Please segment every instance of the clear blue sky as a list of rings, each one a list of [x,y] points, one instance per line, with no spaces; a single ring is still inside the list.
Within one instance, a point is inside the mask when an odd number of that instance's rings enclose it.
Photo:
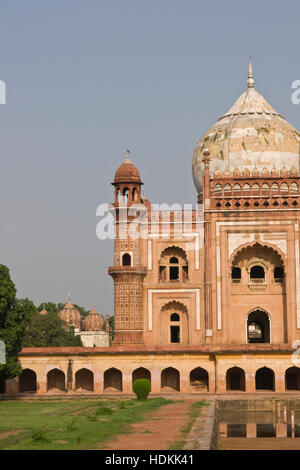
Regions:
[[[0,212],[1,216],[0,245],[0,262],[9,267],[20,297],[27,297],[38,303],[45,301],[65,301],[70,288],[73,302],[89,308],[94,304],[101,313],[113,311],[113,284],[106,267],[112,263],[112,243],[96,239],[96,208],[99,203],[112,201],[113,191],[110,182],[128,147],[145,183],[145,195],[153,202],[176,202],[195,203],[196,196],[191,173],[192,152],[197,142],[206,131],[232,104],[245,89],[248,59],[252,55],[256,87],[274,107],[300,130],[300,107],[291,103],[291,82],[300,78],[300,1],[253,0],[209,1],[148,0],[106,1],[97,0],[5,1],[0,2],[0,79],[7,83],[7,105],[0,105]]]

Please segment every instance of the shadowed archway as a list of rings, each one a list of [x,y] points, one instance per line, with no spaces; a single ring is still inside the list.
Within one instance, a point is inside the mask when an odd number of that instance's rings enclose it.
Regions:
[[[161,372],[161,390],[164,391],[180,391],[180,375],[178,370],[174,368],[170,367],[168,367]]]
[[[245,373],[243,369],[235,366],[233,367],[228,369],[226,373],[226,390],[228,391],[232,390],[245,391]]]
[[[107,391],[116,391],[121,392],[122,390],[122,372],[119,370],[115,368],[110,368],[104,372],[104,390]]]
[[[30,392],[35,393],[37,389],[37,382],[36,373],[32,370],[27,368],[22,371],[19,377],[19,389],[20,393]]]
[[[56,368],[48,372],[47,377],[47,391],[65,391],[65,376],[64,372]]]
[[[274,391],[275,389],[275,378],[274,371],[271,369],[267,367],[262,367],[256,371],[255,380],[256,390],[261,390]]]
[[[79,390],[86,391],[93,391],[94,389],[94,373],[89,370],[85,368],[81,368],[83,369],[78,370],[75,375],[75,387],[76,391],[81,391]]]
[[[285,373],[285,389],[288,390],[300,390],[300,368],[294,366],[289,368],[288,368]]]
[[[204,369],[200,367],[197,367],[190,372],[190,390],[196,392],[208,392],[209,390],[209,377],[208,372]]]

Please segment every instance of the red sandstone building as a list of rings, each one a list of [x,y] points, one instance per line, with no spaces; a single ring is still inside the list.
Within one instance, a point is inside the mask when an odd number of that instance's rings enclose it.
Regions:
[[[127,157],[116,173],[114,180],[114,202],[111,208],[115,215],[115,229],[114,262],[108,271],[114,282],[114,305],[115,335],[111,347],[25,349],[19,354],[24,371],[20,378],[6,383],[6,393],[34,391],[40,394],[59,390],[63,392],[78,391],[132,393],[132,381],[143,376],[151,380],[153,394],[166,391],[224,393],[232,391],[253,392],[263,390],[278,392],[300,390],[300,370],[295,353],[295,341],[300,340],[300,268],[299,249],[300,195],[299,161],[300,135],[255,89],[250,63],[246,90],[198,143],[193,156],[193,176],[198,196],[199,207],[193,211],[181,210],[166,211],[154,208],[141,194],[142,183],[139,172]],[[134,227],[137,213],[139,217],[139,237],[134,236],[129,227]]]

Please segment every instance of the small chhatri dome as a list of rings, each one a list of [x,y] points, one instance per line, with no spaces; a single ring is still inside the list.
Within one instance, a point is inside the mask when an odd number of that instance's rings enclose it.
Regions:
[[[260,177],[260,172],[256,166],[255,166],[252,171],[252,177]]]
[[[233,171],[233,176],[236,177],[240,177],[241,175],[241,174],[240,170],[236,167]]]
[[[133,182],[137,183],[141,183],[141,181],[140,174],[138,170],[132,163],[129,158],[129,151],[127,151],[126,157],[124,162],[122,164],[117,170],[115,174],[114,183],[118,183],[122,182],[127,183]]]
[[[80,313],[73,305],[70,301],[70,297],[69,299],[65,306],[64,307],[58,314],[61,319],[70,325],[75,327],[76,328],[81,329],[81,322],[82,318]]]
[[[261,176],[264,177],[268,177],[270,173],[269,174],[269,170],[265,167],[264,167],[261,172]]]
[[[290,176],[298,176],[298,172],[296,168],[294,167],[292,167],[290,171]]]
[[[277,168],[274,166],[273,167],[271,171],[271,176],[274,178],[279,176],[279,172]]]
[[[220,167],[216,167],[216,169],[214,173],[214,178],[221,178],[222,176],[222,171],[218,168]]]
[[[48,313],[46,309],[45,310],[45,305],[44,307],[40,312],[41,315],[44,315]]]
[[[223,176],[226,177],[230,177],[231,176],[231,172],[227,167],[223,172]]]
[[[280,171],[280,176],[286,177],[287,175],[288,177],[289,172],[287,168],[286,167],[282,167]]]
[[[87,331],[102,331],[103,329],[104,324],[104,320],[102,316],[97,312],[95,308],[93,308],[90,312],[88,316],[84,319],[84,330]]]
[[[244,168],[243,173],[242,171],[242,176],[245,177],[250,177],[250,170],[248,168]]]

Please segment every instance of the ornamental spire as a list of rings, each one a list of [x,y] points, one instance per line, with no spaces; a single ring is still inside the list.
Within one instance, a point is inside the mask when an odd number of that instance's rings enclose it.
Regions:
[[[131,163],[131,161],[129,157],[130,155],[130,150],[127,149],[125,163]]]
[[[252,67],[252,60],[251,56],[249,60],[248,75],[248,79],[247,81],[248,89],[254,87],[254,81]]]

